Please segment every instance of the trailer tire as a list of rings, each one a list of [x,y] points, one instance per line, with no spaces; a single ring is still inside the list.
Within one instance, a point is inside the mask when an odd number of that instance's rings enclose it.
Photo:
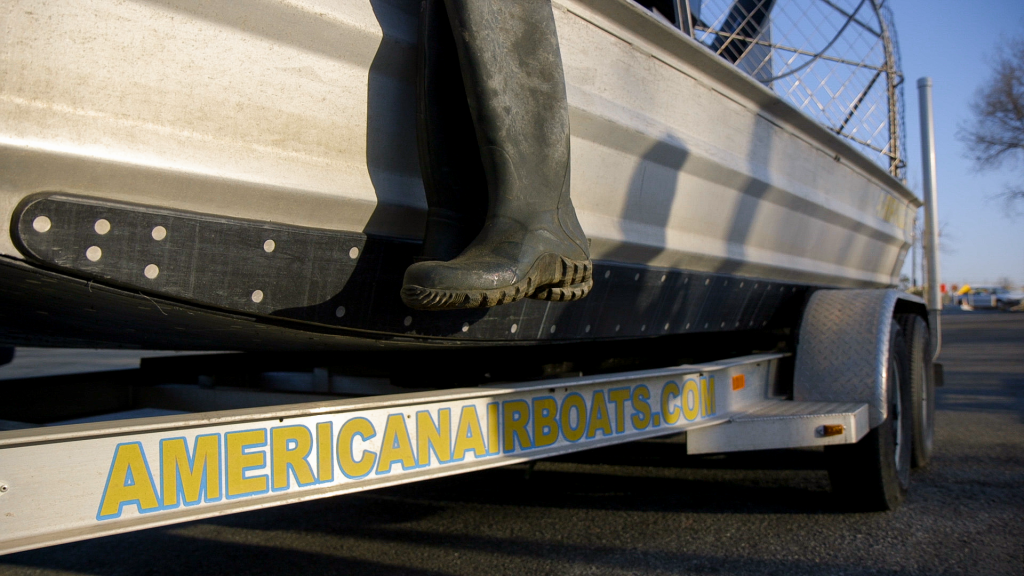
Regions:
[[[913,420],[912,468],[922,468],[928,465],[933,449],[934,435],[935,395],[930,338],[927,324],[920,316],[908,314],[897,317],[903,331],[909,357],[909,361],[906,374],[911,392]]]
[[[913,434],[911,392],[905,375],[909,361],[906,344],[899,324],[893,320],[890,329],[887,368],[887,416],[884,422],[872,430],[857,443],[826,447],[827,466],[833,494],[841,507],[858,511],[887,511],[896,509],[906,496],[910,478],[912,438]]]

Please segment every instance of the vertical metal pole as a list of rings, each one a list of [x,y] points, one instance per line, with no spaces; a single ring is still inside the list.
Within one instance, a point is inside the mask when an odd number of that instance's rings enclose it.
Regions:
[[[915,288],[917,287],[917,246],[919,238],[917,234],[916,225],[912,232],[912,236],[911,255],[912,259],[911,280],[911,286]]]
[[[690,0],[676,0],[676,12],[679,25],[683,33],[693,38],[692,19],[690,5]]]
[[[933,359],[937,358],[941,345],[940,317],[942,304],[939,288],[940,282],[938,251],[938,227],[936,177],[936,160],[931,89],[932,85],[931,78],[926,77],[918,79],[920,116],[923,181],[925,220],[924,248],[927,270],[926,301],[929,313],[929,321],[934,349]]]

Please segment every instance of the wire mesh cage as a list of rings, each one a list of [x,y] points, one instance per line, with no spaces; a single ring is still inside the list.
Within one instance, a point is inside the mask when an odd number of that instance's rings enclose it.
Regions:
[[[899,49],[887,0],[636,0],[663,19],[675,25],[717,54],[731,62],[793,105],[842,137],[897,178],[903,181],[905,168],[903,144],[904,134],[902,82]]]

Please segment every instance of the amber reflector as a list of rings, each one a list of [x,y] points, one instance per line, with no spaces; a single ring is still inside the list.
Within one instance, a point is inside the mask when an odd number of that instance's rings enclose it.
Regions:
[[[844,426],[841,424],[835,424],[831,425],[824,425],[822,428],[822,435],[825,437],[835,436],[843,434],[844,430]]]

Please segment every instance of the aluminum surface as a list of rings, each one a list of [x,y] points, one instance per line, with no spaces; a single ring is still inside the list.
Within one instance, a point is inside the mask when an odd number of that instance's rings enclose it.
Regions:
[[[695,454],[821,446],[856,443],[869,431],[867,403],[798,402],[781,400],[770,400],[748,412],[733,416],[725,424],[688,431],[687,437],[687,454]],[[827,425],[841,425],[844,429],[840,435],[824,436],[823,427]]]
[[[763,401],[781,354],[748,356],[716,365],[699,365],[484,388],[458,389],[276,407],[156,417],[133,421],[102,422],[0,433],[0,483],[10,489],[0,496],[0,553],[391,485],[493,467],[719,423]],[[728,385],[737,377],[749,384],[740,388]]]
[[[925,205],[925,237],[924,248],[927,267],[926,290],[927,304],[929,312],[929,323],[933,348],[933,360],[937,359],[941,349],[941,311],[943,306],[940,291],[939,231],[938,216],[936,172],[936,154],[934,132],[934,120],[931,94],[932,82],[930,77],[918,79],[922,153],[922,174]]]
[[[886,392],[890,329],[895,304],[899,297],[897,290],[821,290],[814,293],[806,306],[800,330],[794,372],[793,400],[804,402],[863,402],[869,405],[870,427],[874,427],[882,423],[887,416]]]
[[[87,0],[70,4],[49,0],[16,0],[0,16],[0,161],[0,254],[20,257],[7,234],[11,210],[29,193],[52,190],[285,224],[414,238],[421,236],[425,205],[416,157],[414,80],[417,4],[362,0],[264,0],[253,6],[173,0],[139,1]],[[884,170],[736,68],[644,10],[623,0],[558,0],[554,3],[571,108],[574,202],[597,259],[831,286],[868,287],[894,285],[907,249],[918,199]]]

